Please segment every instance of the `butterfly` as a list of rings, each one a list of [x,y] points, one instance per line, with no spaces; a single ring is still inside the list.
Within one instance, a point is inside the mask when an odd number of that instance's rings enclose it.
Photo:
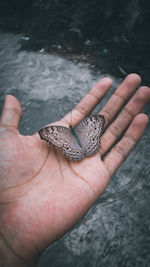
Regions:
[[[42,140],[43,140],[57,147],[61,148],[62,151],[66,157],[70,160],[75,161],[79,161],[83,159],[84,157],[93,155],[94,154],[99,150],[100,144],[100,137],[104,131],[104,129],[105,119],[103,115],[94,115],[96,116],[87,117],[82,120],[74,127],[70,126],[69,128],[57,125],[46,126],[46,127],[41,128],[38,132]]]

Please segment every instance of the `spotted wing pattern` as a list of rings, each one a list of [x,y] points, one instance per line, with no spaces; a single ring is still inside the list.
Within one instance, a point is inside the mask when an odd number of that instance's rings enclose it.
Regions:
[[[94,154],[99,150],[100,144],[100,137],[102,134],[104,130],[104,125],[105,121],[104,116],[100,115],[95,115],[97,116],[88,117],[82,120],[75,128],[76,133],[79,137],[82,149],[83,152],[85,156],[90,156]]]
[[[57,147],[60,147],[67,158],[71,160],[81,160],[84,156],[84,155],[81,148],[75,138],[72,134],[69,128],[68,128],[61,126],[48,126],[40,129],[38,132],[42,140],[43,140]]]
[[[95,115],[97,116],[88,117],[79,122],[75,128],[69,127],[71,128],[67,128],[62,126],[55,126],[55,125],[44,127],[42,128],[38,131],[41,138],[43,140],[57,147],[60,147],[67,158],[74,161],[78,161],[82,159],[86,156],[90,156],[96,153],[99,148],[100,144],[100,137],[102,134],[104,129],[104,125],[105,121],[104,116],[100,115]],[[73,130],[70,129],[72,128]]]

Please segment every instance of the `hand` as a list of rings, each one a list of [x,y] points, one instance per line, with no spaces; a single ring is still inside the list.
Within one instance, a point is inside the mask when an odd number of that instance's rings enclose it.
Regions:
[[[84,214],[106,189],[111,177],[125,159],[144,133],[149,118],[144,114],[139,114],[150,98],[150,88],[146,87],[142,87],[138,89],[134,96],[132,96],[137,87],[141,81],[140,76],[130,73],[115,92],[101,111],[100,114],[104,115],[106,121],[105,126],[106,130],[101,138],[101,146],[100,151],[91,157],[87,157],[79,162],[74,162],[68,161],[62,153],[40,139],[38,132],[31,136],[24,136],[19,133],[18,126],[22,112],[20,104],[14,96],[8,95],[6,97],[0,121],[0,238],[1,236],[0,246],[2,266],[30,266],[45,248],[67,232]],[[67,127],[71,117],[74,126],[89,113],[104,96],[112,85],[112,81],[108,78],[104,78],[97,83],[73,110],[71,114],[67,114],[63,119],[56,123]],[[104,159],[103,156],[110,151]],[[130,99],[126,106],[125,104]]]

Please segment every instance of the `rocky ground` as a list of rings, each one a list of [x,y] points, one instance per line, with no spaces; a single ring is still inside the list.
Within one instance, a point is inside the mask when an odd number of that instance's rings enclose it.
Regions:
[[[24,38],[21,49],[30,50],[38,50],[50,52],[52,54],[58,54],[75,61],[88,62],[95,68],[99,69],[103,73],[107,72],[118,77],[123,77],[128,73],[135,72],[139,74],[143,77],[143,83],[150,84],[150,77],[149,73],[150,67],[150,36],[149,32],[150,20],[149,14],[150,6],[149,1],[131,0],[132,1],[100,0],[85,0],[81,1],[59,0],[11,0],[2,0],[0,4],[0,30],[6,32],[24,33]]]

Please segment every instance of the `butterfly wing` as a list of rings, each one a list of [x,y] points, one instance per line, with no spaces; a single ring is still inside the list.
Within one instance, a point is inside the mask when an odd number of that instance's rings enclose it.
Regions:
[[[86,157],[94,154],[99,150],[100,144],[100,137],[102,134],[104,130],[104,125],[105,121],[104,116],[100,115],[98,115],[94,116],[88,117],[84,119],[75,127],[75,131],[80,141],[81,146],[82,150]]]
[[[57,147],[60,147],[65,155],[65,156],[71,160],[80,160],[85,157],[80,147],[75,138],[72,134],[69,128],[68,128],[61,126],[48,126],[40,129],[38,132],[42,140],[43,140],[49,143],[50,144],[52,144]]]
[[[65,127],[59,126],[49,126],[41,128],[38,132],[42,140],[43,140],[49,143],[50,144],[52,144],[57,147],[62,147],[64,142],[64,137],[67,132],[67,134],[69,133],[69,129]]]

